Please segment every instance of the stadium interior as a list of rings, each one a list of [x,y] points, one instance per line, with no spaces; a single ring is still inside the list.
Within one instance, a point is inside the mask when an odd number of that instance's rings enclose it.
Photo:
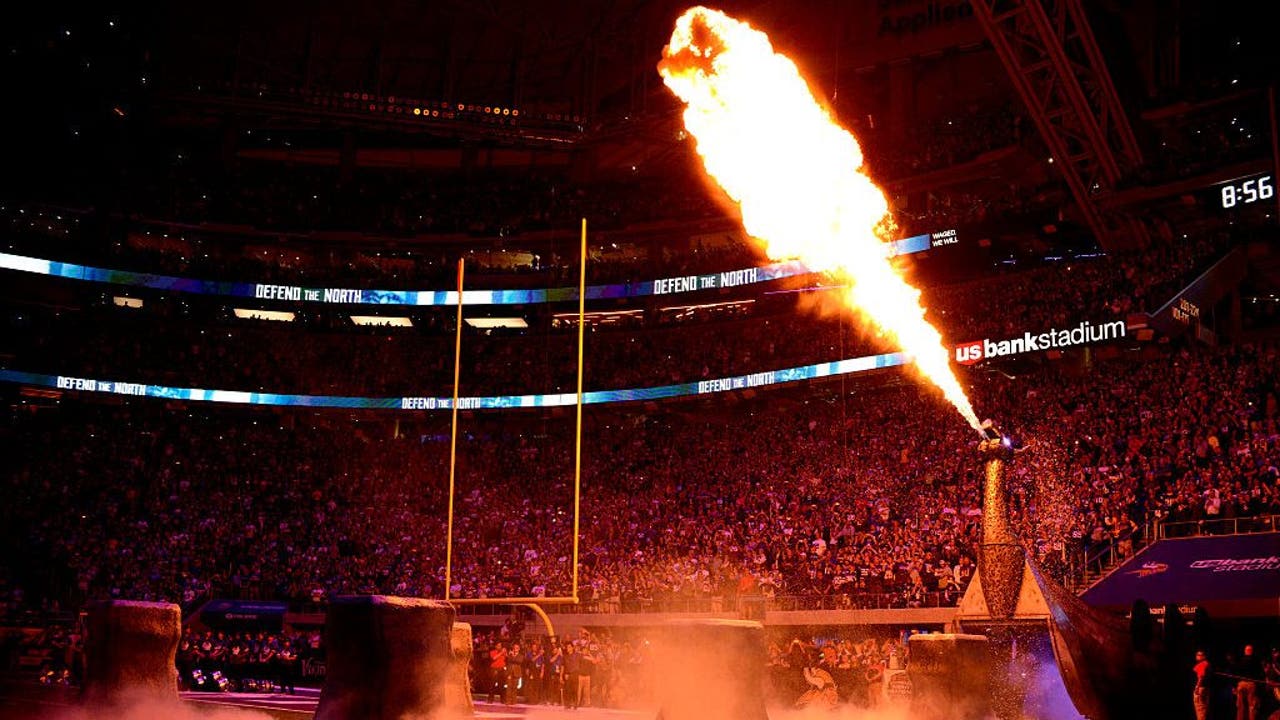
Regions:
[[[451,599],[474,635],[470,687],[480,715],[552,706],[652,712],[660,661],[650,643],[671,619],[758,620],[767,641],[766,692],[771,707],[819,706],[875,714],[901,705],[910,636],[950,631],[982,556],[984,476],[974,432],[884,332],[839,304],[844,280],[765,253],[744,227],[740,206],[705,173],[680,105],[655,70],[683,4],[663,0],[308,3],[38,6],[0,28],[9,148],[0,182],[0,440],[0,718],[41,718],[83,683],[86,605],[110,599],[177,603],[183,622],[175,663],[184,698],[310,719],[325,675],[324,621],[333,598],[352,594]],[[893,267],[918,288],[965,394],[1018,451],[1008,470],[1009,517],[1028,558],[1075,597],[1137,625],[1135,600],[1182,629],[1171,718],[1280,718],[1280,145],[1277,140],[1279,60],[1265,3],[1047,0],[730,1],[721,8],[761,29],[796,65],[830,118],[857,136],[868,175],[889,198]],[[1013,718],[1080,718],[1065,697],[1047,695]]]

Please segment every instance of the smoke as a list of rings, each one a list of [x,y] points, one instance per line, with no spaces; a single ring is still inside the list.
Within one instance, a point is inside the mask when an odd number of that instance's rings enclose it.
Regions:
[[[811,707],[804,709],[769,707],[768,712],[769,720],[924,720],[911,714],[906,708],[888,707],[869,709],[843,704],[832,710]],[[533,707],[524,714],[528,720],[568,720],[572,718],[580,719],[585,715],[580,711],[546,707]],[[704,720],[741,720],[718,713],[709,712],[704,716]],[[953,719],[933,717],[928,720],[951,720]],[[647,716],[641,712],[641,717]],[[1047,717],[1042,720],[1052,720]]]
[[[567,709],[559,707],[537,706],[529,708],[523,716],[529,720],[568,720],[572,719],[579,720],[585,716],[583,711]],[[591,717],[591,711],[587,710],[585,717]],[[640,717],[646,717],[644,714]]]
[[[880,706],[872,708],[864,708],[848,704],[842,704],[831,710],[815,707],[801,709],[787,708],[770,708],[769,713],[770,720],[974,720],[975,716],[973,712],[959,705],[951,708],[941,714],[934,712],[925,714],[913,713],[907,701],[884,701]],[[995,720],[995,715],[988,714],[983,720]]]
[[[1084,720],[1083,716],[1077,712],[1069,696],[1056,664],[1052,662],[1039,662],[1024,679],[1026,683],[1026,694],[1024,702],[1024,715],[1037,720]]]
[[[770,714],[771,720],[917,720],[905,708],[893,707],[887,707],[871,709],[860,708],[849,705],[842,705],[833,710],[814,708],[807,708],[802,710],[790,709],[771,709]]]
[[[264,712],[225,707],[210,703],[195,704],[140,695],[124,697],[121,701],[103,707],[65,707],[42,716],[40,720],[276,720],[276,716]]]

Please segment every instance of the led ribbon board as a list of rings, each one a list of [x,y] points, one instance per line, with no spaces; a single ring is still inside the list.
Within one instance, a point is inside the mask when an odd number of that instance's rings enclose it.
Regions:
[[[309,288],[304,286],[203,280],[95,267],[0,252],[0,268],[60,278],[113,284],[195,294],[312,303],[417,306],[455,306],[458,300],[457,292],[452,290],[388,290],[333,288]],[[722,272],[586,287],[587,300],[611,299],[673,294],[742,286],[813,274],[798,260]],[[519,305],[574,301],[579,293],[576,287],[497,290],[464,290],[462,300],[464,305]],[[945,237],[954,242],[955,230],[947,230],[893,241],[890,254],[899,255],[921,252],[939,244],[938,238]]]
[[[285,394],[172,387],[157,385],[42,374],[0,369],[0,381],[63,390],[191,401],[269,406],[318,407],[427,411],[452,409],[452,397],[373,397]],[[615,403],[703,395],[777,385],[811,379],[852,374],[903,365],[911,359],[904,353],[888,353],[791,368],[695,382],[643,388],[591,391],[583,394],[583,404]],[[538,408],[572,406],[576,403],[576,393],[463,397],[458,400],[459,409],[474,410],[513,408]]]

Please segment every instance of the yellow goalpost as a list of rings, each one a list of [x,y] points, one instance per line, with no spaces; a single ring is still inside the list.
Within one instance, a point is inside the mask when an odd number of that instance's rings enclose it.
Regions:
[[[458,262],[456,331],[455,336],[455,365],[453,387],[447,525],[447,535],[444,600],[455,605],[519,605],[531,608],[542,619],[550,635],[555,633],[550,619],[541,605],[569,605],[578,603],[579,577],[579,541],[582,455],[583,375],[585,325],[585,287],[587,256],[587,222],[584,217],[581,222],[580,245],[580,264],[577,353],[577,365],[573,519],[571,570],[571,593],[566,596],[544,597],[451,598],[455,483],[456,477],[458,408],[463,314],[463,296],[465,273],[465,261],[460,258]]]

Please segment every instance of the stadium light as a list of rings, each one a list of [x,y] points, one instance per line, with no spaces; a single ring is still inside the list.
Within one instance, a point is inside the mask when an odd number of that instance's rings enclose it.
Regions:
[[[401,316],[375,316],[351,315],[350,317],[354,324],[360,326],[381,326],[412,327],[413,324],[410,318]]]
[[[528,323],[523,317],[471,317],[465,319],[465,323],[469,326],[482,329],[501,328],[528,328]]]
[[[296,317],[295,312],[260,309],[242,308],[234,308],[233,311],[235,317],[243,319],[264,320],[280,322],[293,322]]]

